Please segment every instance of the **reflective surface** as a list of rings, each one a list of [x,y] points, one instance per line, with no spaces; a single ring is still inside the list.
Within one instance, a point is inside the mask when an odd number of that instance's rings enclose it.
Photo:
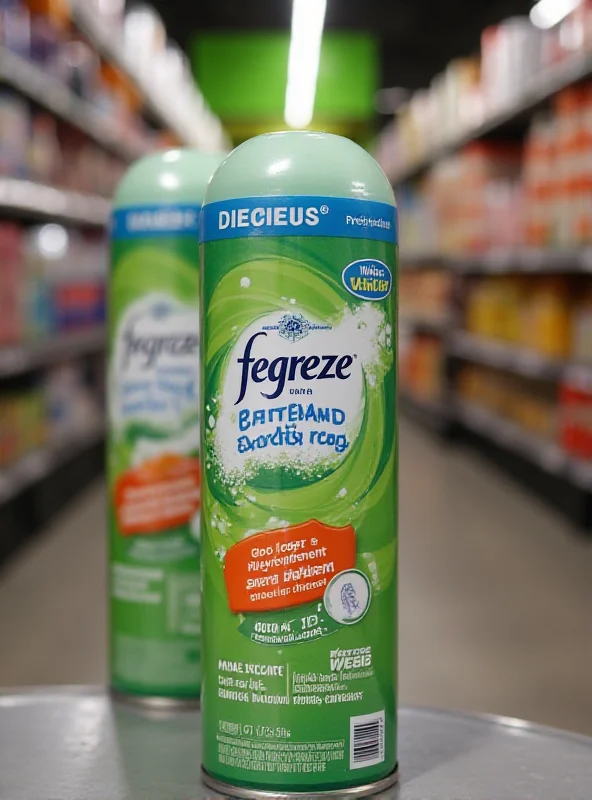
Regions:
[[[147,716],[135,710],[114,704],[100,689],[45,690],[0,696],[0,795],[3,800],[201,800],[214,797],[200,784],[199,717],[196,712]],[[592,740],[515,720],[474,717],[424,709],[401,709],[400,714],[401,741],[400,746],[401,786],[382,796],[383,800],[549,800],[588,800],[592,795]]]

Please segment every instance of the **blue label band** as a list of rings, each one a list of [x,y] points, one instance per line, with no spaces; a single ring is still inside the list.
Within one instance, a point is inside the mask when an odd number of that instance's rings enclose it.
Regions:
[[[396,209],[389,204],[362,199],[309,196],[281,196],[241,198],[216,202],[204,206],[202,216],[201,240],[205,242],[223,239],[231,239],[258,236],[313,236],[359,238],[396,243],[398,238]]]
[[[192,204],[180,204],[168,205],[152,204],[115,210],[111,217],[111,234],[113,239],[126,239],[144,237],[153,237],[175,235],[186,235],[199,236],[201,206]]]

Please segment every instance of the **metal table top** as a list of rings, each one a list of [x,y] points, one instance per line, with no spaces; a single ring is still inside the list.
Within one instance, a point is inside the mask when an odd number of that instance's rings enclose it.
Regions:
[[[69,689],[39,689],[25,693],[0,695],[0,800],[197,800],[217,797],[200,785],[200,732],[198,712],[150,716],[113,702],[102,689],[77,688]],[[381,796],[381,800],[592,800],[592,739],[509,719],[473,716],[419,708],[400,709],[400,787]]]

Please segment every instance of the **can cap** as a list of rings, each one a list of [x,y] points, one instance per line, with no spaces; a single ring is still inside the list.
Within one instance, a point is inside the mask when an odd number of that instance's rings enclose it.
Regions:
[[[148,155],[140,159],[131,166],[118,186],[114,199],[115,207],[122,207],[142,204],[183,203],[202,204],[207,186],[214,172],[223,159],[223,154],[205,153],[187,148],[175,148]]]
[[[207,191],[205,204],[232,198],[260,196],[314,195],[332,197],[348,197],[371,200],[395,205],[393,190],[385,174],[369,153],[349,139],[334,134],[306,131],[291,131],[266,134],[252,138],[238,147],[223,161]]]

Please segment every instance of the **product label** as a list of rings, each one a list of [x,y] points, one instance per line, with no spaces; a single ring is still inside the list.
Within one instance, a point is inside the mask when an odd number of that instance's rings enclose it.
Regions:
[[[350,198],[324,198],[316,196],[285,197],[266,197],[242,198],[211,203],[204,208],[201,223],[202,241],[207,242],[221,239],[242,238],[253,236],[311,236],[357,238],[393,243],[397,238],[397,220],[395,207],[383,203],[366,200],[362,201]]]
[[[211,774],[227,782],[279,791],[353,786],[386,777],[396,766],[396,409],[395,405],[396,259],[396,217],[392,206],[363,200],[315,197],[257,197],[206,205],[202,220],[204,319],[204,474],[203,478],[204,588],[208,611],[204,621],[204,766]]]
[[[140,207],[115,211],[113,218],[113,258],[110,288],[109,421],[109,453],[111,556],[111,642],[112,682],[117,689],[137,693],[198,698],[200,685],[199,511],[201,500],[199,452],[199,374],[198,253],[197,234],[199,208],[186,206]]]
[[[170,205],[162,205],[148,205],[115,210],[112,215],[111,226],[111,232],[113,240],[120,240],[130,238],[157,237],[169,237],[173,235],[198,236],[200,224],[200,208],[190,204]]]

